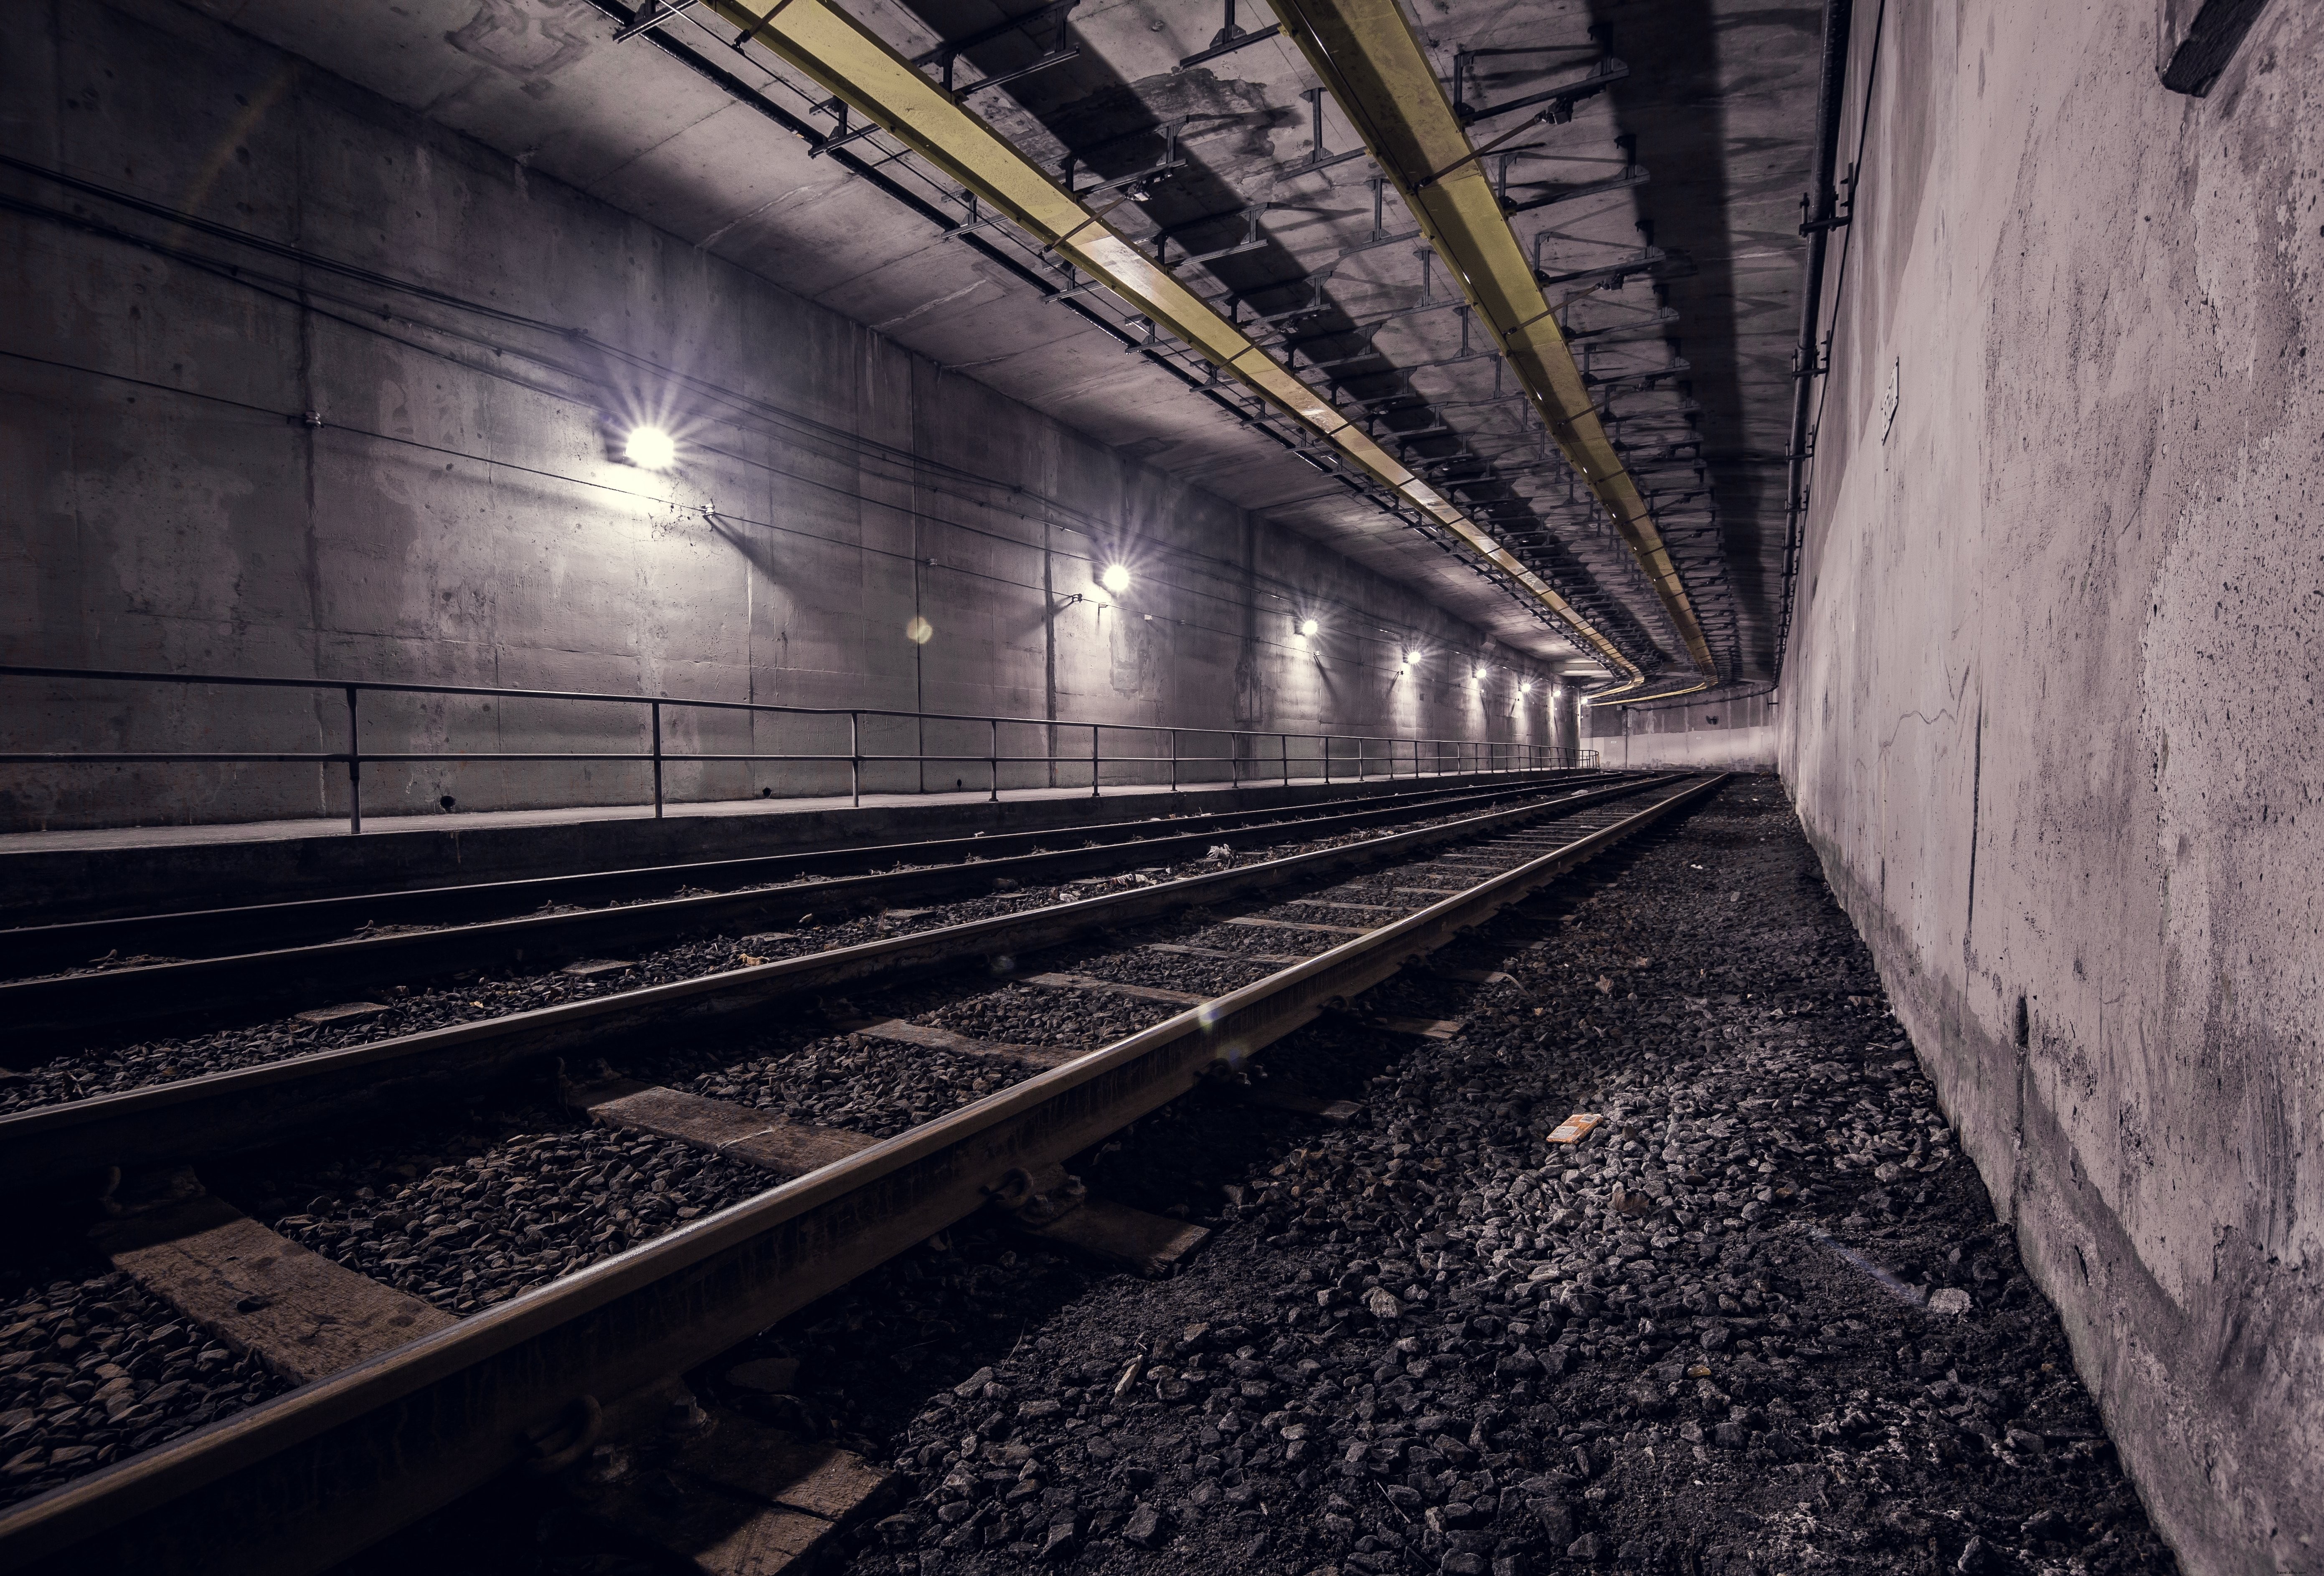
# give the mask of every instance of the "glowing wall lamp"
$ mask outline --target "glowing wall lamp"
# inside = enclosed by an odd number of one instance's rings
[[[1299,632],[1304,637],[1312,638],[1318,634],[1320,628],[1320,622],[1312,617],[1303,621],[1299,626]]]
[[[1124,564],[1117,562],[1105,567],[1099,578],[1099,583],[1107,592],[1117,594],[1126,591],[1132,582],[1132,574]]]
[[[654,425],[639,425],[629,431],[624,447],[624,454],[629,463],[646,470],[659,472],[671,468],[677,460],[675,440],[668,431]]]

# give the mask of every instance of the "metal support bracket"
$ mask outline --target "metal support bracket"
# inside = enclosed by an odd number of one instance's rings
[[[617,29],[613,37],[613,41],[618,43],[648,31],[694,5],[697,0],[644,0],[630,23]]]
[[[1235,23],[1236,0],[1224,0],[1223,25],[1204,51],[1182,59],[1174,69],[1174,73],[1279,35],[1282,31],[1278,23],[1254,31],[1239,28]]]
[[[1573,105],[1604,91],[1610,85],[1628,77],[1629,69],[1625,62],[1610,55],[1603,59],[1582,78],[1492,106],[1467,105],[1462,97],[1462,78],[1468,61],[1486,52],[1499,53],[1507,51],[1462,51],[1456,53],[1454,112],[1464,125],[1536,105],[1545,105],[1549,107],[1537,118],[1562,124],[1571,121]]]

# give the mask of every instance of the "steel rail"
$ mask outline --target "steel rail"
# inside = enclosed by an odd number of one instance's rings
[[[1643,676],[1614,642],[1536,571],[1508,550],[1449,498],[1408,469],[1239,327],[1064,187],[1002,135],[831,0],[704,0],[704,5],[742,30],[735,45],[755,42],[862,114],[1074,266],[1215,367],[1235,377],[1293,424],[1462,542],[1471,555],[1517,582],[1617,672]]]
[[[341,1559],[526,1461],[528,1433],[556,1426],[584,1397],[613,1399],[700,1363],[979,1210],[1009,1171],[1054,1166],[1197,1086],[1215,1066],[1231,1067],[1591,858],[1717,789],[1723,774],[1372,932],[966,1107],[396,1350],[0,1513],[0,1566],[30,1573],[131,1568],[160,1576],[312,1571]]]
[[[1536,784],[1234,830],[1200,827],[1131,842],[991,858],[981,854],[992,839],[955,839],[942,846],[956,856],[951,863],[732,891],[678,896],[566,913],[531,914],[383,935],[356,936],[274,949],[0,982],[0,1016],[24,1045],[51,1045],[62,1037],[162,1021],[198,1024],[221,1009],[241,1010],[296,1000],[313,1005],[338,991],[385,982],[413,982],[510,959],[540,965],[674,938],[712,927],[776,924],[808,914],[848,915],[891,899],[953,899],[988,892],[996,880],[1044,882],[1137,862],[1174,862],[1221,843],[1234,846],[1312,838],[1425,814],[1540,794],[1547,785]],[[362,899],[329,899],[332,911],[376,908]],[[231,922],[230,911],[190,921]]]
[[[729,1024],[777,1000],[852,984],[1050,947],[1084,936],[1360,868],[1636,794],[1672,780],[1665,776],[1129,890],[460,1024],[0,1116],[0,1192],[38,1190],[112,1166],[149,1166],[269,1146],[363,1115],[404,1108],[504,1079],[528,1062],[602,1052],[644,1031]]]
[[[1357,130],[1493,337],[1561,452],[1600,502],[1648,578],[1693,663],[1707,683],[1717,680],[1717,668],[1692,601],[1640,490],[1609,438],[1542,285],[1511,228],[1499,192],[1397,0],[1272,0],[1276,14]],[[1599,698],[1642,687],[1646,677],[1626,662],[1626,681]]]
[[[1595,782],[1626,779],[1637,772],[1553,771],[1526,781],[1486,786],[1474,780],[1447,781],[1443,786],[1308,804],[997,832],[912,842],[856,844],[542,877],[349,893],[205,909],[120,915],[0,929],[0,969],[18,978],[84,963],[108,952],[181,958],[224,956],[374,924],[466,924],[490,917],[531,917],[543,904],[612,903],[665,898],[678,888],[723,883],[724,891],[816,876],[872,874],[881,863],[901,862],[923,867],[971,859],[994,863],[1067,838],[1101,844],[1060,853],[1131,855],[1182,836],[1203,834],[1231,841],[1246,835],[1391,821],[1417,808],[1554,790],[1580,777]]]

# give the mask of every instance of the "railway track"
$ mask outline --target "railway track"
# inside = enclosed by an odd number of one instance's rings
[[[428,933],[416,938],[440,948],[435,963],[468,965],[430,982],[400,936],[379,937],[389,950],[335,944],[234,956],[185,969],[136,971],[176,979],[174,994],[148,981],[143,989],[187,1003],[185,1020],[162,1019],[177,1034],[124,1045],[125,1030],[155,1024],[142,1006],[113,1017],[100,975],[27,982],[7,1004],[18,1045],[32,1052],[0,1086],[0,1116],[280,1062],[401,1040],[420,1058],[392,1057],[400,1074],[427,1069],[429,1055],[455,1043],[466,1076],[490,1076],[503,1046],[522,1061],[524,1049],[487,1029],[480,1042],[442,1037],[499,1018],[532,1025],[524,1009],[567,1006],[592,1018],[644,1000],[648,1014],[719,1009],[731,980],[687,1006],[638,995],[641,987],[675,985],[779,962],[792,966],[775,979],[810,990],[845,977],[834,970],[882,967],[886,954],[860,953],[857,945],[952,927],[965,919],[1018,919],[1019,926],[960,935],[909,955],[916,967],[979,961],[1018,935],[1037,942],[1064,923],[1125,908],[1075,908],[1056,899],[1156,885],[1173,867],[1143,864],[1146,854],[1114,855],[1139,867],[1108,878],[1069,875],[1093,851],[1019,856],[1019,880],[982,874],[977,883],[998,889],[942,906],[898,910],[857,900],[862,917],[848,918],[830,889],[855,884],[837,880],[762,891],[567,916],[557,914]],[[559,969],[556,952],[482,983],[484,968],[512,964],[527,938],[570,917],[629,925],[625,938],[659,944],[621,959],[597,955]],[[1347,845],[1378,825],[1349,827],[1339,818],[1296,821],[1231,887],[1270,880],[1284,853]],[[1643,777],[1586,789],[1486,796],[1484,806],[1574,808],[1639,790]],[[1465,795],[1409,806],[1395,818],[1418,834],[1480,813],[1480,800]],[[36,993],[53,985],[76,988],[90,1011],[54,1013],[41,1031]],[[1176,869],[1211,873],[1239,861],[1229,845],[1195,839],[1203,855]],[[369,985],[398,979],[372,1000],[347,1000],[348,971],[360,966]],[[254,1119],[288,1120],[272,1094],[237,1112],[249,1130]],[[755,931],[771,914],[815,918],[793,932]],[[290,1004],[309,1009],[272,1022],[252,1020],[257,1009]],[[240,1023],[214,1032],[186,1033],[237,1014]],[[392,1078],[379,1083],[383,1099],[400,1094]],[[242,985],[206,1008],[210,991]],[[889,872],[882,881],[909,880],[911,872]],[[997,862],[966,867],[990,872]],[[800,963],[817,954],[822,968]]]
[[[507,1470],[557,1468],[586,1451],[622,1397],[641,1395],[996,1200],[1027,1229],[1135,1260],[1165,1262],[1192,1246],[1187,1229],[1076,1197],[1061,1163],[1211,1077],[1240,1074],[1266,1046],[1391,976],[1562,874],[1714,790],[1717,779],[1650,779],[1083,899],[333,1052],[0,1118],[0,1186],[19,1189],[96,1163],[145,1175],[476,1088],[526,1061],[562,1059],[561,1096],[597,1129],[690,1149],[774,1185],[459,1318],[434,1300],[371,1280],[250,1219],[180,1173],[159,1188],[121,1190],[122,1216],[100,1230],[113,1261],[226,1342],[305,1382],[292,1391],[111,1463],[0,1514],[0,1565],[22,1570],[316,1570]],[[818,999],[821,1028],[893,1057],[950,1057],[992,1070],[991,1092],[887,1134],[821,1125],[587,1064],[617,1054],[638,1075],[659,1046],[736,1026],[776,1001]],[[1093,1021],[1126,1010],[1146,1020],[1093,1049],[1055,1034],[1013,1044],[833,999],[839,990],[964,993],[931,975],[973,961],[996,969],[1003,991],[1061,992]],[[1156,958],[1210,972],[1211,986],[1190,991],[1130,979]],[[1080,944],[1075,968],[1034,972],[1026,954]],[[1298,1092],[1271,1099],[1332,1118],[1330,1100]],[[828,1526],[793,1498],[767,1511]],[[1397,1022],[1391,1029],[1426,1034],[1450,1025]]]
[[[1443,816],[1536,797],[1581,775],[1594,788],[1638,779],[1591,773],[1514,783],[1426,789],[1279,812],[1232,812],[1093,826],[816,851],[590,873],[62,923],[0,931],[0,1020],[12,1024],[20,1055],[165,1021],[180,1029],[272,1004],[521,963],[535,968],[667,943],[684,936],[873,911],[899,898],[919,904],[1199,858],[1216,847],[1237,850],[1354,835],[1418,816]]]

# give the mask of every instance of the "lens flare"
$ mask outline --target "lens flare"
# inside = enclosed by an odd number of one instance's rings
[[[631,463],[646,470],[661,471],[669,469],[676,463],[675,441],[669,433],[658,426],[641,425],[632,429],[627,438],[625,449],[626,456]]]

